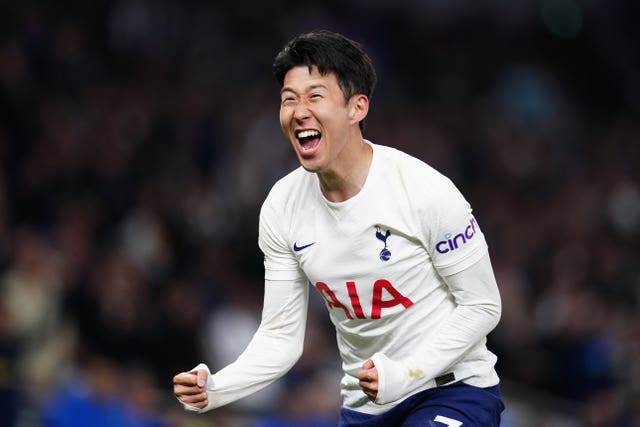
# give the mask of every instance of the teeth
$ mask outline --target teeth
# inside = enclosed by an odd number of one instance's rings
[[[316,136],[320,135],[320,132],[316,130],[306,130],[298,133],[297,136],[299,138],[304,138]]]

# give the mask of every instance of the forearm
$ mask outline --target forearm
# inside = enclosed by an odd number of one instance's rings
[[[392,360],[379,352],[372,358],[378,370],[379,375],[380,391],[376,400],[379,403],[388,403],[424,386],[435,383],[435,378],[448,372],[464,358],[472,348],[484,343],[486,336],[498,323],[501,311],[500,297],[488,256],[488,254],[469,269],[444,279],[454,295],[457,306],[430,336],[428,340],[416,346],[415,351],[408,357],[398,360]]]
[[[290,281],[265,281],[265,298],[261,323],[251,341],[237,360],[209,377],[207,384],[207,391],[209,403],[203,411],[222,406],[247,396],[260,390],[284,375],[296,362],[302,354],[308,302],[308,288],[306,283]]]

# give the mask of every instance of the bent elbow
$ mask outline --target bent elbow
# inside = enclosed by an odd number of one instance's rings
[[[501,318],[502,310],[502,305],[500,299],[498,300],[486,305],[486,311],[490,317],[491,321],[491,329],[495,328],[498,324]]]
[[[291,350],[289,355],[288,356],[287,366],[288,366],[287,370],[291,369],[300,359],[302,357],[303,351],[303,347],[299,347]]]
[[[476,315],[481,317],[484,320],[481,322],[489,331],[494,329],[498,324],[500,320],[502,312],[502,307],[499,299],[497,300],[487,301],[477,305],[473,311],[477,313]]]
[[[271,366],[273,367],[273,371],[279,373],[279,375],[283,375],[291,369],[296,364],[303,354],[303,342],[280,341],[279,345],[275,345],[270,353],[271,357]]]

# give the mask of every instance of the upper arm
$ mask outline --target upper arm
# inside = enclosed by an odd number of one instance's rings
[[[278,197],[272,193],[267,198],[263,204],[260,212],[259,223],[259,234],[258,238],[259,246],[264,255],[265,280],[279,281],[300,280],[304,277],[299,267],[298,261],[293,253],[288,235],[287,222],[288,217],[283,206],[283,201],[278,199]]]
[[[449,276],[464,270],[478,262],[487,252],[487,246],[484,235],[477,220],[473,215],[471,206],[454,184],[448,179],[443,177],[434,181],[428,191],[422,193],[422,205],[419,210],[424,245],[430,256],[434,267],[442,277]]]
[[[264,330],[282,331],[283,333],[300,338],[299,335],[304,332],[308,307],[308,300],[309,288],[305,280],[265,280],[264,300],[262,314],[262,318],[260,328]]]

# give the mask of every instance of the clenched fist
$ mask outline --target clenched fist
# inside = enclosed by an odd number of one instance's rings
[[[375,401],[378,391],[378,372],[372,360],[368,360],[362,365],[362,370],[358,373],[359,385],[363,390],[366,395],[371,399],[369,400]]]
[[[173,378],[174,390],[174,394],[183,405],[186,410],[197,412],[208,405],[208,398],[206,390],[206,385],[209,373],[206,369],[198,369],[193,371],[180,373]]]

